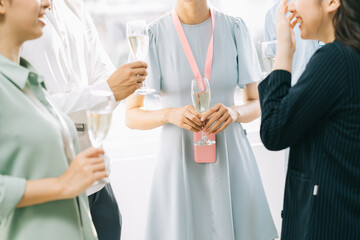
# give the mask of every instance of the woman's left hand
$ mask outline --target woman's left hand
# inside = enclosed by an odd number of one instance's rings
[[[219,103],[210,109],[202,116],[201,121],[206,122],[206,126],[202,129],[207,133],[215,133],[215,134],[219,133],[224,130],[231,124],[237,120],[238,116],[238,111],[237,113],[234,109],[224,106],[223,104]]]

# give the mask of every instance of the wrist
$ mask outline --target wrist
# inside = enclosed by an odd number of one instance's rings
[[[162,125],[171,124],[172,124],[171,117],[173,112],[173,108],[167,108],[169,109],[164,109],[164,113],[162,119]]]
[[[68,187],[64,178],[64,176],[60,176],[60,177],[54,179],[54,184],[53,182],[54,190],[54,191],[58,197],[58,199],[66,199],[71,198],[70,193],[69,195]]]
[[[282,46],[284,47],[279,47],[277,50],[276,55],[276,59],[279,55],[279,57],[286,58],[288,60],[292,60],[294,55],[294,53],[291,49],[291,46],[287,47],[286,47]]]
[[[230,107],[228,107],[228,108],[230,112],[231,117],[232,115],[233,122],[240,122],[240,117],[241,115],[238,109],[236,108],[238,107],[232,106]]]
[[[281,48],[277,50],[276,56],[274,64],[274,69],[272,70],[286,70],[290,72],[292,72],[292,67],[293,57],[294,53],[290,50],[282,48]]]
[[[110,90],[112,93],[113,94],[112,99],[116,102],[121,100],[123,99],[119,99],[120,97],[115,94],[116,90],[115,88],[114,90],[114,86],[111,85],[110,77],[108,80],[107,78],[106,85],[108,88],[107,90]]]

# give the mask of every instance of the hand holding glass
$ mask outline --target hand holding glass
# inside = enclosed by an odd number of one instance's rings
[[[197,112],[201,114],[205,114],[205,112],[209,110],[211,97],[210,86],[208,80],[204,78],[196,80],[192,80],[191,88],[191,92],[193,104]],[[215,142],[207,138],[206,134],[202,131],[202,138],[198,141],[193,144],[196,146],[212,145],[216,143]]]
[[[145,60],[148,53],[149,48],[149,44],[148,27],[146,21],[142,20],[139,20],[135,21],[131,21],[127,23],[127,37],[129,42],[130,48],[136,60],[140,61],[144,61]],[[155,90],[147,87],[145,86],[145,82],[143,82],[143,86],[134,92],[138,95],[143,95],[152,94],[156,91]]]

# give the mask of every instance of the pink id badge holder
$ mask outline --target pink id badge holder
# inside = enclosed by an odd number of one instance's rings
[[[198,67],[189,44],[187,38],[183,29],[181,23],[175,10],[175,8],[172,13],[172,19],[174,24],[185,53],[192,71],[196,79],[201,78],[201,74]],[[194,161],[197,163],[216,163],[216,142],[215,144],[202,146],[194,146]],[[205,68],[205,79],[206,77],[209,81],[212,67],[213,56],[214,40],[215,17],[211,8],[210,12],[212,24],[212,36],[209,45],[206,59]],[[202,136],[202,132],[197,132],[199,133],[194,133],[194,143],[200,140]],[[210,140],[215,141],[215,134],[208,134],[207,136]]]
[[[194,161],[197,163],[215,163],[216,161],[216,143],[208,146],[194,146]],[[202,136],[202,133],[200,132],[196,133],[194,133],[194,142],[196,142],[200,140]],[[209,140],[215,141],[215,134],[208,134],[207,136]]]

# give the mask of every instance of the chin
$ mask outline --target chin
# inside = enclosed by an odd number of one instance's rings
[[[301,36],[300,34],[301,38],[301,39],[306,40],[311,39],[311,37],[306,33],[307,32],[301,29]]]
[[[31,33],[33,34],[29,35],[28,40],[33,40],[39,38],[43,35],[43,32],[42,29],[38,30]]]

